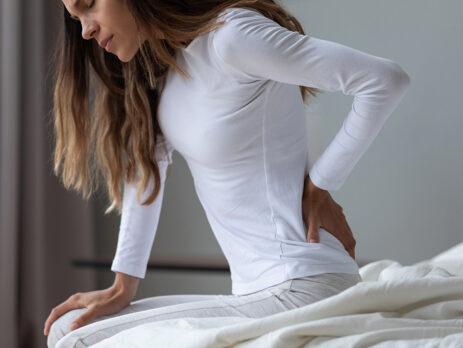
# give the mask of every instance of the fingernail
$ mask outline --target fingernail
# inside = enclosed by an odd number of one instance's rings
[[[70,326],[70,330],[73,330],[77,328],[77,324],[76,323],[72,323]]]
[[[310,238],[309,243],[315,243],[318,242],[314,239],[311,239]]]

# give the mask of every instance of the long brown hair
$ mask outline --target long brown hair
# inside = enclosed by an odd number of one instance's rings
[[[63,5],[64,28],[56,46],[55,57],[53,108],[55,145],[54,150],[54,172],[61,180],[67,189],[72,188],[88,199],[99,186],[100,178],[104,178],[110,203],[104,214],[116,209],[121,214],[122,193],[124,180],[131,181],[141,172],[141,180],[138,186],[138,201],[142,191],[146,190],[150,177],[155,177],[153,190],[143,204],[151,204],[159,194],[160,184],[160,174],[155,152],[157,143],[163,136],[157,121],[157,108],[167,72],[171,68],[185,77],[190,75],[175,63],[176,49],[184,47],[196,37],[219,27],[223,23],[214,20],[224,9],[230,7],[244,7],[255,9],[285,28],[304,34],[301,23],[274,0],[165,0],[161,1],[139,0],[121,0],[126,2],[140,30],[144,31],[150,39],[146,40],[130,62],[121,62],[117,57],[101,49],[95,40],[84,40],[81,35],[82,29],[79,22],[72,19]],[[305,103],[308,95],[322,92],[315,88],[300,86],[302,98]],[[92,110],[89,95],[91,82],[95,84],[95,97]]]

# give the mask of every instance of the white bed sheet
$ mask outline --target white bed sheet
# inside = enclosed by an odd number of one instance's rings
[[[337,295],[315,303],[296,309],[258,319],[234,317],[218,318],[195,318],[173,319],[144,324],[121,332],[92,346],[96,348],[133,347],[196,347],[237,347],[241,348],[262,347],[343,347],[463,347],[463,242],[430,259],[406,267],[393,260],[383,260],[367,264],[360,269],[361,282]]]

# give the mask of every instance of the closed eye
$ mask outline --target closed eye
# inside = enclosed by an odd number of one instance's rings
[[[91,3],[87,5],[87,8],[92,8],[94,5],[96,1],[97,0],[93,0],[90,2]],[[71,18],[77,21],[80,21],[79,18],[73,15],[70,15]]]

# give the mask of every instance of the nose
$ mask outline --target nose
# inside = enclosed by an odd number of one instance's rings
[[[82,21],[82,37],[87,40],[92,39],[90,38],[94,37],[94,33],[97,31],[97,27],[95,23],[92,21],[93,22],[86,21]]]

